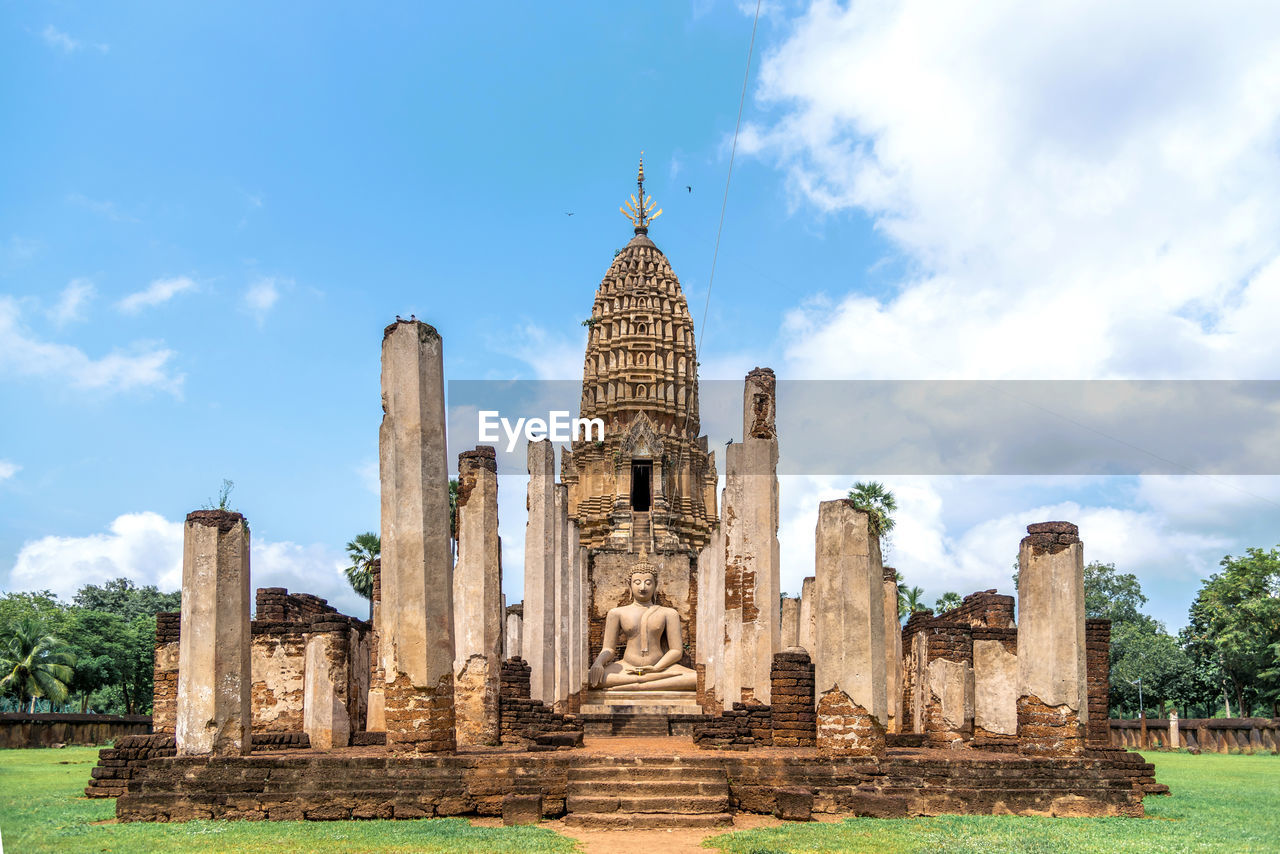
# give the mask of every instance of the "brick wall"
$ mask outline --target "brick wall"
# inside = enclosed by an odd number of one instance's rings
[[[556,713],[544,703],[531,699],[531,666],[521,658],[510,658],[502,663],[500,679],[500,736],[502,744],[526,744],[534,740],[537,735],[556,732],[582,732],[583,726],[576,716]]]
[[[938,616],[939,620],[964,623],[973,626],[1005,628],[1014,626],[1014,596],[999,594],[993,589],[972,593],[964,598],[961,605]]]
[[[1109,720],[1109,655],[1111,628],[1110,619],[1086,619],[1086,677],[1088,704],[1087,741],[1097,744],[1109,744],[1111,739]]]
[[[176,708],[180,631],[180,612],[162,612],[155,615],[157,624],[153,657],[153,732],[174,734],[176,723]]]

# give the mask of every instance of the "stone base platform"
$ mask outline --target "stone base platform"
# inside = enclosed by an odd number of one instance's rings
[[[895,817],[952,813],[1087,816],[1142,816],[1145,788],[1155,786],[1151,765],[1121,750],[1092,750],[1080,758],[1032,757],[972,750],[890,749],[883,757],[835,758],[809,750],[777,748],[709,754],[678,738],[588,738],[584,748],[566,751],[471,753],[407,756],[372,746],[323,752],[299,750],[231,758],[179,757],[152,758],[117,801],[117,817],[124,821],[182,821],[194,819],[319,820],[477,815],[502,816],[504,799],[539,795],[544,819],[580,813],[574,822],[619,826],[649,812],[661,812],[666,823],[688,820],[719,823],[736,813],[794,812],[798,798],[814,813]]]
[[[702,715],[703,711],[696,701],[696,694],[692,692],[660,691],[645,692],[631,691],[604,691],[594,690],[583,693],[580,715],[613,714],[632,716],[641,715]]]

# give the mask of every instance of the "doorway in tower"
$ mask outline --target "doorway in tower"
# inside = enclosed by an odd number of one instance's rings
[[[648,460],[636,460],[631,462],[631,510],[639,512],[649,512],[651,503],[651,485],[652,463]]]

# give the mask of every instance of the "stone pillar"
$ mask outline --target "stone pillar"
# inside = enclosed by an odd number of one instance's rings
[[[806,650],[812,656],[816,648],[815,641],[816,628],[813,595],[815,578],[811,576],[804,579],[802,583],[798,629],[798,645]]]
[[[1085,631],[1082,546],[1076,525],[1065,522],[1050,522],[1028,525],[1028,536],[1022,540],[1019,553],[1018,662],[1018,736],[1024,752],[1051,755],[1080,754],[1084,746],[1084,727],[1087,722],[1086,640]]]
[[[203,510],[189,513],[185,521],[175,733],[178,755],[248,755],[251,751],[250,682],[250,534],[243,515],[223,510]]]
[[[527,496],[528,521],[526,527],[524,573],[524,598],[522,656],[531,668],[530,682],[532,699],[554,703],[556,636],[555,603],[555,487],[554,447],[548,440],[527,443],[529,481]]]
[[[383,673],[380,666],[379,649],[381,618],[381,558],[373,560],[370,569],[372,582],[371,601],[371,617],[369,679],[367,702],[366,730],[370,732],[385,732],[385,698]]]
[[[454,750],[454,675],[453,588],[441,337],[432,326],[418,321],[398,321],[385,329],[382,350],[382,390],[384,415],[380,431],[382,603],[379,654],[388,747],[394,750],[445,751]]]
[[[772,370],[757,368],[748,374],[744,386],[744,442],[730,444],[726,451],[726,485],[723,520],[725,535],[725,573],[726,669],[723,700],[769,704],[772,656],[781,649],[780,618],[780,554],[777,534],[779,515],[777,476],[778,447],[774,418],[774,376]]]
[[[921,698],[921,717],[927,744],[934,747],[958,747],[972,738],[974,718],[974,684],[972,628],[963,623],[935,620],[929,629],[913,635],[913,646],[920,645],[925,653],[924,666],[920,676],[918,694]]]
[[[1109,655],[1111,626],[1110,619],[1086,619],[1086,660],[1088,703],[1088,714],[1087,737],[1092,744],[1106,745],[1110,743],[1109,720]]]
[[[498,484],[495,449],[489,445],[459,454],[459,485],[456,505],[458,538],[458,557],[454,574],[455,652],[455,696],[456,740],[459,747],[491,746],[499,744],[499,699],[503,620],[501,559],[498,532]]]
[[[570,649],[569,640],[571,603],[569,582],[577,547],[569,542],[568,501],[568,487],[557,483],[554,488],[554,657],[554,708],[561,713],[567,712],[567,704],[570,691]]]
[[[303,701],[303,729],[307,733],[312,748],[322,750],[349,746],[353,724],[350,713],[347,690],[351,680],[350,665],[350,626],[346,619],[335,619],[322,615],[314,620],[307,638],[305,652]]]
[[[972,630],[974,682],[974,736],[986,740],[998,739],[1006,742],[1016,736],[1017,728],[1018,673],[1017,650],[1017,629],[1011,626],[1005,627],[974,626]]]
[[[898,586],[896,569],[887,566],[883,571],[883,607],[885,626],[887,721],[886,728],[888,732],[902,732],[902,693],[901,678],[903,651],[901,625],[898,610]]]
[[[504,659],[522,658],[522,611],[523,607],[521,603],[507,607],[506,616]]]
[[[162,612],[156,614],[156,629],[153,662],[153,697],[152,728],[154,733],[174,735],[175,731],[176,710],[180,648],[180,612]]]
[[[589,553],[587,548],[581,545],[579,536],[576,585],[579,593],[577,619],[579,629],[578,646],[578,659],[581,665],[577,679],[579,698],[576,705],[580,707],[581,693],[588,689],[588,671],[592,661],[590,645],[590,630],[589,623],[591,599],[588,580],[589,576]]]
[[[580,545],[580,534],[576,522],[569,520],[567,526],[568,535],[566,552],[567,575],[566,615],[567,629],[564,636],[567,644],[566,652],[563,658],[567,664],[567,692],[568,710],[575,713],[580,703],[587,665],[584,660],[583,649],[583,638],[586,631],[583,606],[584,588],[581,582],[582,568],[582,549]],[[565,491],[568,487],[560,486]]]
[[[1180,749],[1181,745],[1178,714],[1176,709],[1171,709],[1169,715],[1169,721],[1168,726],[1169,738],[1168,749],[1172,750],[1176,750]]]
[[[855,755],[880,754],[885,746],[884,720],[887,716],[884,639],[883,576],[878,536],[872,532],[869,515],[845,499],[820,503],[816,535],[816,599],[822,606],[817,610],[814,664],[817,701],[817,745],[820,750]]]
[[[798,647],[799,633],[798,635],[800,602],[799,598],[784,597],[781,601],[781,616],[780,643],[783,650],[794,648]]]
[[[695,663],[702,676],[702,695],[698,699],[705,713],[722,707],[721,687],[724,672],[725,633],[724,614],[725,600],[724,577],[724,544],[722,528],[716,523],[710,533],[710,542],[698,555],[698,571]]]

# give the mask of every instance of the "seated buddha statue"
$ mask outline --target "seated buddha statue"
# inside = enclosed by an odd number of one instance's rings
[[[633,600],[627,605],[613,608],[607,613],[601,651],[590,668],[588,678],[591,687],[614,691],[696,691],[696,672],[678,663],[684,653],[680,619],[676,609],[655,604],[658,577],[655,567],[649,564],[642,549],[639,561],[630,574],[630,592]],[[619,629],[626,633],[627,641],[621,661],[614,661]]]

